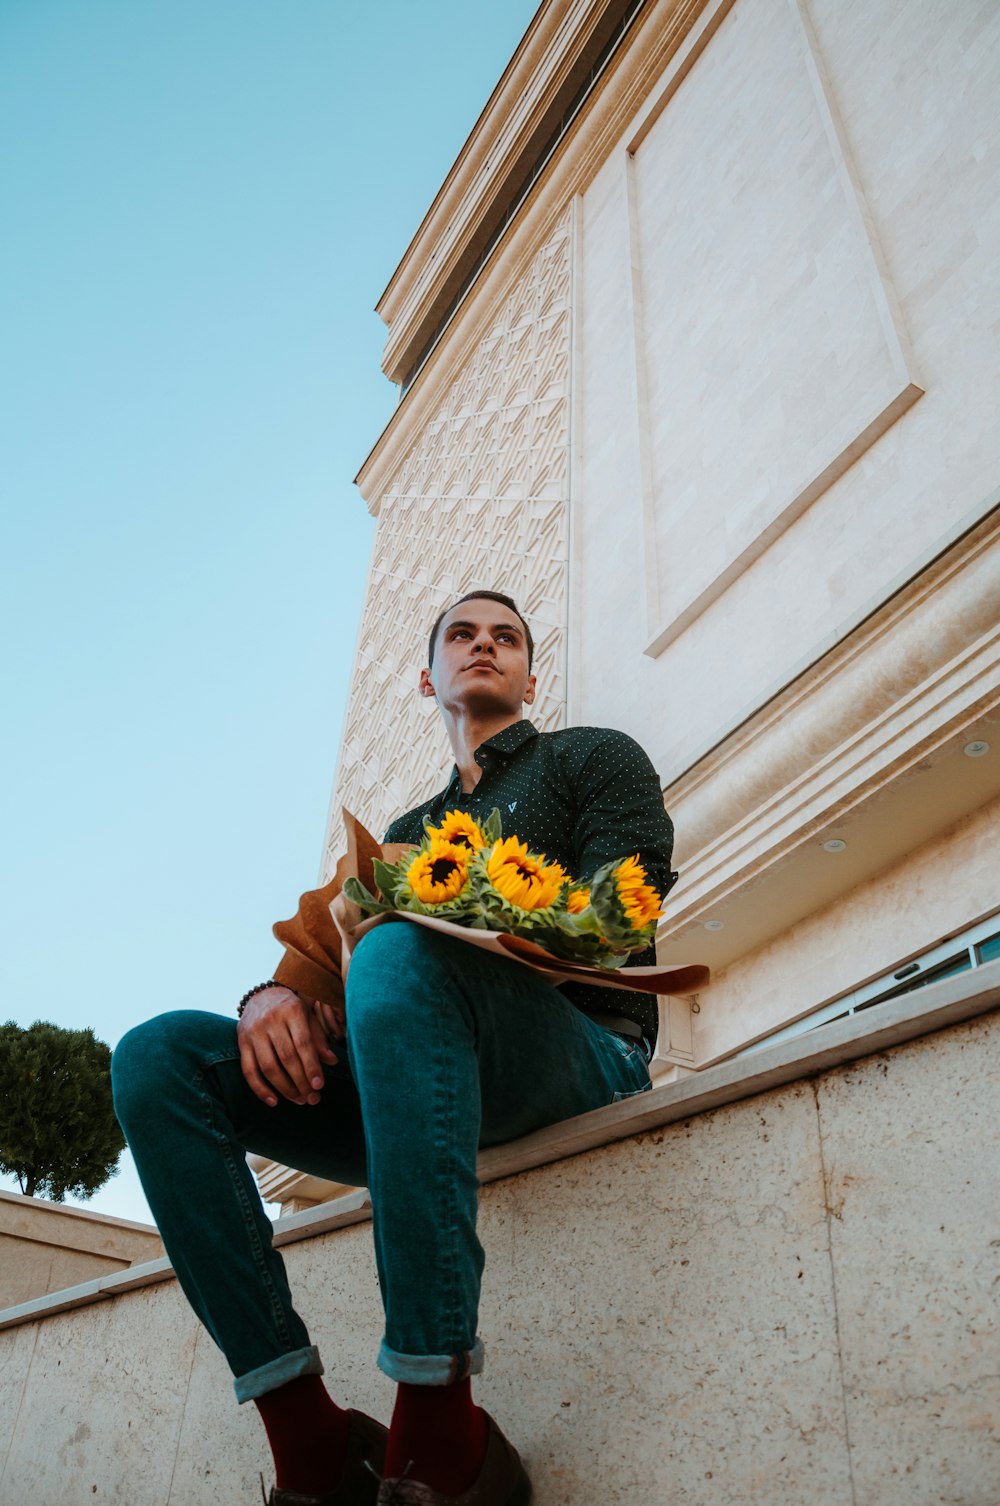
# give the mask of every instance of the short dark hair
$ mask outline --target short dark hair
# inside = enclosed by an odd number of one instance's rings
[[[456,606],[468,601],[483,599],[494,601],[504,606],[518,618],[524,629],[528,655],[528,667],[530,672],[532,666],[534,651],[534,643],[530,628],[511,596],[490,590],[472,590],[448,605],[438,614],[430,633],[428,656],[428,667],[432,666],[437,636],[441,624],[445,616]]]

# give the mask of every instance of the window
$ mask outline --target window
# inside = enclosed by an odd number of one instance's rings
[[[979,963],[985,963],[997,959],[1000,955],[1000,933],[987,938],[976,947]]]
[[[944,978],[976,967],[1000,958],[1000,915],[993,915],[961,935],[943,942],[920,957],[828,1004],[800,1020],[754,1043],[735,1055],[745,1055],[870,1008]]]

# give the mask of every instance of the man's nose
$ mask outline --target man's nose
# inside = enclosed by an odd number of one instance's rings
[[[495,655],[495,647],[491,639],[480,639],[474,645],[474,652],[479,653],[485,651]]]

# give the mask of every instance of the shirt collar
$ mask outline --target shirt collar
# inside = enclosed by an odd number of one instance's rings
[[[483,743],[477,752],[484,748],[509,756],[525,743],[539,734],[530,721],[523,719],[509,725]]]
[[[479,756],[486,750],[500,754],[505,758],[510,757],[518,748],[539,735],[532,723],[525,718],[510,724],[492,737],[483,742],[476,750],[476,760],[482,764],[484,760]],[[460,782],[457,765],[453,765],[451,780],[445,793],[445,799],[449,799]]]

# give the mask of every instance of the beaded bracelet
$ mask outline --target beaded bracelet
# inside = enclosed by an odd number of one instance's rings
[[[239,1002],[237,1009],[237,1017],[241,1017],[248,1003],[255,995],[272,987],[281,987],[285,986],[279,983],[274,979],[270,979],[265,982],[257,984],[246,992]]]

